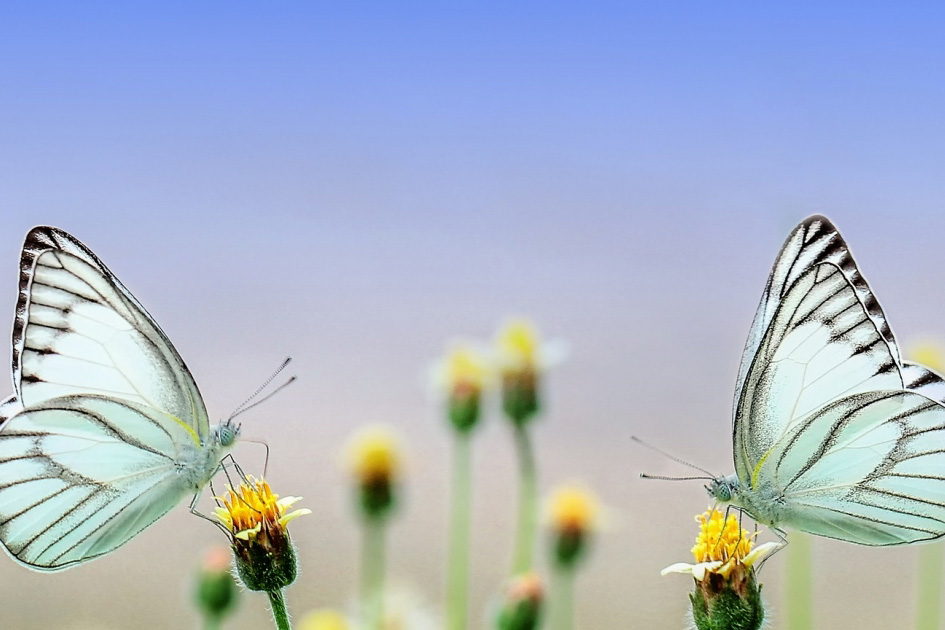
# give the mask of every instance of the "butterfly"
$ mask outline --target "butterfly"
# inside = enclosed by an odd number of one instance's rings
[[[929,368],[904,360],[884,313],[854,261],[846,243],[832,223],[823,216],[808,217],[788,237],[775,262],[750,329],[737,380],[733,416],[734,475],[716,478],[706,487],[713,499],[739,507],[759,522],[778,529],[789,528],[864,545],[894,545],[931,540],[945,535],[945,380]]]
[[[145,309],[89,248],[67,233],[54,227],[36,227],[27,234],[20,259],[19,291],[12,337],[12,376],[15,393],[0,405],[0,542],[17,561],[33,569],[53,571],[69,568],[113,551],[165,514],[186,496],[195,494],[207,483],[238,436],[239,428],[229,420],[211,428],[205,406],[192,375],[169,340]]]

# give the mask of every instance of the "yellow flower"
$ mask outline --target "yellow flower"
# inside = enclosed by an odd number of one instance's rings
[[[560,340],[543,341],[537,327],[528,319],[521,317],[515,317],[507,320],[499,330],[496,337],[496,345],[498,368],[505,374],[512,372],[541,372],[559,363],[567,352],[566,344]]]
[[[296,559],[286,526],[295,518],[311,512],[307,508],[288,512],[288,508],[298,501],[299,497],[287,497],[280,499],[271,489],[267,482],[248,477],[234,490],[231,486],[225,496],[216,498],[222,503],[215,511],[217,517],[231,535],[231,545],[235,555],[237,572],[247,588],[269,592],[281,589],[294,581],[296,574]]]
[[[503,409],[516,425],[521,426],[538,412],[540,406],[539,393],[541,377],[544,371],[561,360],[566,353],[564,344],[559,341],[553,342],[543,342],[536,327],[529,320],[522,318],[514,318],[507,321],[500,329],[496,338],[497,362],[502,381]]]
[[[379,480],[394,481],[400,476],[402,461],[399,446],[393,432],[390,428],[380,425],[373,425],[364,428],[356,433],[349,443],[348,452],[348,464],[353,475],[361,484],[368,484]]]
[[[401,474],[402,460],[400,449],[392,431],[386,427],[377,425],[367,427],[359,431],[350,441],[347,452],[348,464],[358,486],[361,512],[368,518],[380,518],[390,513],[395,504],[395,484]]]
[[[551,526],[558,531],[576,531],[585,532],[593,530],[596,526],[599,509],[597,499],[591,492],[576,484],[559,486],[552,495],[549,513]]]
[[[445,394],[449,418],[455,429],[462,433],[467,433],[477,424],[480,414],[480,400],[482,392],[491,378],[493,371],[484,351],[476,345],[468,342],[455,342],[447,354],[433,369],[433,381],[437,389]]]
[[[310,509],[300,509],[287,513],[286,510],[300,500],[300,497],[286,497],[281,499],[271,491],[269,484],[263,480],[256,481],[251,475],[235,491],[230,487],[225,496],[217,498],[224,504],[214,509],[218,518],[236,539],[251,540],[271,537],[283,530],[290,521],[300,516],[311,513]]]
[[[481,392],[490,376],[491,368],[485,353],[479,346],[469,342],[454,342],[443,359],[437,365],[434,370],[434,381],[438,388],[444,390],[450,397],[460,397]]]
[[[722,511],[712,508],[697,516],[696,520],[700,525],[700,531],[691,550],[697,564],[677,563],[662,570],[661,575],[672,573],[689,573],[698,581],[703,581],[709,573],[728,577],[732,571],[739,567],[750,567],[756,562],[781,548],[781,543],[767,543],[754,547],[755,535],[740,527],[737,516],[730,513],[726,519]]]
[[[348,630],[352,627],[347,618],[341,613],[337,611],[329,609],[315,610],[303,617],[299,626],[300,630]]]
[[[551,530],[554,559],[561,568],[572,568],[582,556],[587,546],[588,539],[598,526],[600,507],[594,494],[579,485],[571,484],[558,487],[553,493],[547,509],[547,523]]]

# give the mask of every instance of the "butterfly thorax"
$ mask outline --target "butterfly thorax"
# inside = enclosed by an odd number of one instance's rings
[[[708,495],[721,504],[728,504],[744,510],[756,521],[764,525],[775,526],[781,521],[781,514],[783,503],[783,498],[780,492],[774,489],[759,488],[753,489],[747,486],[735,475],[714,478],[706,488]]]
[[[239,427],[228,420],[212,427],[206,441],[202,444],[200,449],[193,453],[194,462],[181,461],[178,469],[181,474],[186,475],[185,483],[195,491],[199,491],[214,474],[219,466],[222,458],[233,446],[239,435]]]

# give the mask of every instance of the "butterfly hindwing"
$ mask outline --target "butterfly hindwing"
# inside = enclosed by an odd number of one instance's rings
[[[812,533],[872,545],[898,544],[933,539],[945,533],[945,471],[942,465],[945,461],[945,406],[915,392],[899,390],[858,393],[835,401],[807,419],[802,426],[773,450],[765,463],[760,476],[770,479],[782,490],[786,508],[784,519],[796,527]]]
[[[54,398],[37,409],[28,409],[12,417],[0,432],[0,537],[12,555],[34,568],[54,570],[101,555],[117,548],[176,505],[192,488],[194,481],[178,471],[182,461],[193,467],[200,451],[193,431],[171,416],[139,404],[96,396],[85,395]]]

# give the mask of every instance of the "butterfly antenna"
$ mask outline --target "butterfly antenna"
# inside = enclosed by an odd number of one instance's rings
[[[698,466],[672,455],[667,452],[648,443],[636,436],[631,436],[631,439],[639,444],[656,452],[664,456],[673,461],[706,474],[711,479],[718,477],[711,472]],[[643,475],[646,478],[659,478],[657,477],[647,476]],[[693,477],[690,479],[702,479],[702,477]]]
[[[231,421],[239,415],[266,400],[295,380],[295,375],[287,381],[261,399],[255,400],[291,362],[291,357],[287,357],[273,373],[247,398],[232,412],[228,419]]]
[[[232,421],[236,417],[265,402],[285,388],[293,383],[297,378],[296,376],[292,376],[285,382],[259,400],[254,401],[252,404],[242,406],[232,413],[228,420]]]
[[[653,475],[641,472],[640,477],[644,479],[664,480],[673,481],[705,480],[713,480],[716,478],[709,476],[699,476],[677,477]]]

